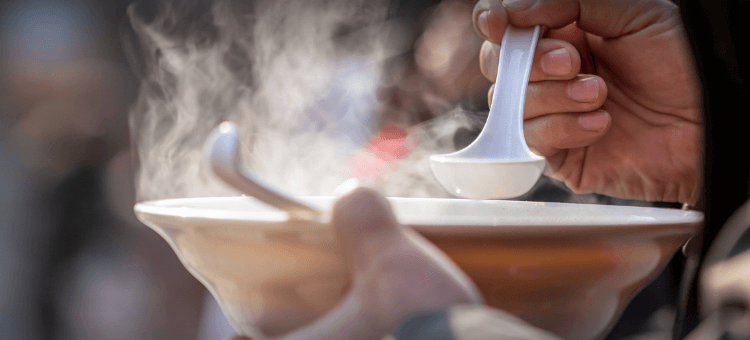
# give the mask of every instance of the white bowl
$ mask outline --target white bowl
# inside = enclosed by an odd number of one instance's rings
[[[669,209],[576,204],[443,199],[389,198],[400,223],[411,226],[445,252],[473,279],[490,305],[512,313],[532,324],[568,339],[594,339],[606,333],[632,297],[664,267],[673,254],[696,229],[704,217],[700,212]],[[348,279],[328,225],[314,222],[289,221],[286,215],[249,197],[178,199],[143,202],[135,205],[137,217],[165,238],[191,273],[209,289],[239,333],[259,338],[281,335],[313,321],[339,301],[348,286]],[[305,198],[325,211],[334,201],[329,197]]]

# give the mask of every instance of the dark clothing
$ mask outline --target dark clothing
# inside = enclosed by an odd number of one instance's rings
[[[546,331],[531,326],[522,320],[509,314],[481,305],[457,305],[448,310],[420,313],[407,319],[395,329],[392,335],[397,340],[561,340],[558,337]]]
[[[695,251],[688,255],[681,304],[674,335],[674,339],[681,339],[700,322],[697,300],[697,273],[702,269],[699,265],[699,260],[704,258],[713,240],[729,217],[748,197],[750,182],[750,157],[745,149],[747,145],[747,125],[739,123],[740,116],[744,116],[748,109],[747,100],[750,96],[750,52],[747,46],[747,16],[750,12],[750,2],[735,0],[694,0],[681,2],[681,12],[693,53],[702,88],[705,134],[704,183],[702,199],[705,204],[705,222],[703,232],[698,235]]]

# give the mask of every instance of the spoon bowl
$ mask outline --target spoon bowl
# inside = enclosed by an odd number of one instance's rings
[[[442,186],[453,195],[459,197],[483,200],[487,199],[510,198],[521,196],[530,190],[538,180],[544,170],[545,158],[533,159],[502,160],[452,157],[447,155],[436,155],[431,157],[431,165],[433,173],[442,175],[438,178]],[[493,180],[484,180],[488,178]]]
[[[453,153],[431,156],[430,160],[433,173],[440,184],[453,195],[464,198],[477,199],[506,199],[521,196],[533,187],[541,175],[545,165],[545,159],[533,153],[526,144],[523,132],[523,116],[526,91],[535,48],[541,29],[540,25],[529,29],[508,27],[501,45],[497,77],[492,106],[485,126],[475,141],[464,149]]]

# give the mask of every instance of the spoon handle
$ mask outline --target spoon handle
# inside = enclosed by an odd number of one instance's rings
[[[321,211],[304,202],[293,197],[287,194],[282,190],[267,182],[247,169],[237,169],[237,174],[227,177],[219,176],[226,182],[241,192],[252,196],[265,203],[287,212],[292,220],[315,220],[321,215]],[[218,173],[214,168],[214,173]]]
[[[489,138],[493,141],[485,141],[484,145],[490,145],[503,150],[500,154],[514,158],[527,158],[533,154],[526,144],[523,131],[523,118],[526,93],[535,50],[542,27],[538,26],[531,28],[520,28],[508,26],[502,41],[492,104],[486,124],[478,139],[483,138]]]
[[[297,199],[259,177],[250,170],[243,167],[240,160],[239,143],[239,128],[231,122],[222,122],[211,134],[206,143],[204,153],[209,162],[213,173],[227,184],[244,194],[251,196],[265,203],[287,212],[291,219],[302,220],[315,220],[322,215],[319,210],[307,203]]]

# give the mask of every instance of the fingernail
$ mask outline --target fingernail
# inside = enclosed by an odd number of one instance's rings
[[[522,11],[527,9],[533,6],[536,2],[536,0],[503,0],[503,6],[508,9],[515,11]]]
[[[600,81],[595,77],[590,77],[577,80],[570,83],[567,88],[567,93],[570,98],[576,101],[581,102],[592,102],[596,101],[599,95],[599,91]]]
[[[482,34],[483,34],[485,38],[489,38],[490,37],[489,32],[488,15],[489,11],[484,11],[479,15],[478,20],[478,26]]]
[[[578,117],[578,122],[582,129],[590,131],[598,132],[604,130],[607,126],[609,122],[609,118],[607,112],[600,112],[589,114],[584,114]]]
[[[541,68],[544,73],[550,76],[564,76],[569,74],[572,68],[572,59],[570,53],[564,48],[560,48],[547,53],[543,57],[541,61]]]

